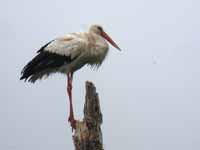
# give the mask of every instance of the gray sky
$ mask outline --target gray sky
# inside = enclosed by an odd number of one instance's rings
[[[108,150],[134,149],[141,150],[200,150],[200,144],[200,66],[200,46],[199,42],[200,36],[200,27],[199,12],[200,0],[174,0],[162,1],[158,0],[118,1],[114,0],[88,1],[74,1],[60,0],[56,1],[42,0],[7,0],[0,3],[0,46],[1,54],[0,65],[1,69],[0,88],[0,150],[38,150],[73,149],[71,128],[67,122],[68,114],[68,98],[66,94],[66,77],[58,74],[35,84],[26,83],[19,81],[20,73],[23,66],[34,56],[36,51],[44,44],[54,38],[69,32],[86,30],[88,25],[95,23],[102,24],[105,29],[119,45],[123,51],[119,52],[113,48],[110,49],[109,56],[98,71],[94,71],[89,68],[85,67],[76,73],[74,78],[73,97],[76,118],[82,118],[82,113],[85,91],[85,80],[94,81],[100,96],[100,101],[104,119],[103,128],[104,147]]]

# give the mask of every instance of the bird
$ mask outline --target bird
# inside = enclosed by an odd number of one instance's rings
[[[68,120],[71,124],[72,130],[76,128],[76,122],[74,118],[72,99],[72,82],[74,73],[85,65],[90,65],[90,66],[98,68],[102,63],[105,59],[108,53],[109,47],[108,42],[118,50],[122,50],[119,47],[104,30],[101,25],[94,24],[89,27],[88,31],[84,32],[77,32],[65,34],[65,35],[54,39],[49,42],[43,46],[36,52],[36,56],[30,61],[25,65],[21,72],[20,80],[28,81],[29,82],[34,83],[38,80],[45,78],[52,74],[57,73],[61,73],[67,75],[67,91],[69,99],[69,115]]]

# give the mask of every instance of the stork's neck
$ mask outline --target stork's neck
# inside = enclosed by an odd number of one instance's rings
[[[103,49],[108,49],[108,45],[105,39],[100,35],[94,32],[89,32],[89,36],[90,34],[89,39],[89,43],[91,43],[94,47],[95,45],[95,49],[100,49],[98,48]]]

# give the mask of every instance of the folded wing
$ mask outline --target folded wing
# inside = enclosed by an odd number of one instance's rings
[[[51,41],[42,47],[41,48],[41,49],[37,51],[37,55],[24,67],[21,73],[22,76],[21,76],[20,80],[27,80],[34,83],[37,79],[41,79],[44,76],[48,76],[52,73],[59,72],[61,67],[65,65],[66,66],[81,55],[82,50],[85,44],[81,39],[75,38],[72,36],[67,36],[65,37],[59,38],[52,41]]]

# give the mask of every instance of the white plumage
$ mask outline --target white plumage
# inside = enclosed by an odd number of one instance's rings
[[[108,50],[108,45],[104,39],[100,36],[96,34],[92,33],[84,32],[86,33],[75,33],[67,34],[67,35],[56,39],[47,46],[44,50],[45,51],[56,54],[69,57],[73,60],[73,59],[75,60],[70,63],[65,65],[66,71],[67,73],[72,70],[75,71],[81,67],[86,64],[95,65],[100,65],[104,59],[107,54]]]
[[[82,67],[86,64],[93,66],[100,66],[105,58],[108,52],[109,47],[106,40],[116,48],[120,50],[116,43],[106,34],[101,26],[97,25],[92,25],[88,32],[78,33],[74,33],[68,34],[62,37],[57,38],[48,43],[42,47],[37,51],[37,55],[23,68],[22,72],[21,80],[24,79],[34,83],[35,81],[44,77],[48,76],[53,73],[60,72],[68,75],[68,93],[70,101],[70,115],[69,120],[73,128],[75,128],[74,125],[75,122],[73,114],[72,99],[71,88],[72,90],[72,78],[74,72]]]

